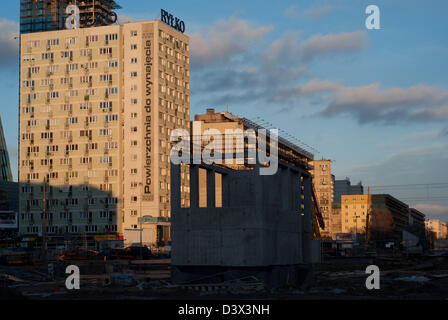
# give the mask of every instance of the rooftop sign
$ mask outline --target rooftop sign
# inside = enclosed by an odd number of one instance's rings
[[[182,33],[186,32],[184,31],[186,30],[184,21],[183,21],[178,18],[173,16],[173,15],[162,9],[161,10],[161,21],[167,24],[178,31]]]

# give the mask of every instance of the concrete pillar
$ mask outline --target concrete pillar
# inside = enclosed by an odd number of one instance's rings
[[[226,174],[222,174],[222,208],[227,208],[231,206],[230,201],[230,177]]]
[[[303,181],[304,185],[304,206],[305,204],[302,228],[303,232],[302,237],[302,247],[304,263],[311,263],[311,251],[312,229],[312,195],[311,190],[312,186],[311,181],[311,177],[308,173],[303,175],[304,179]]]
[[[251,179],[254,183],[254,192],[253,196],[255,200],[255,207],[258,208],[263,207],[268,204],[267,203],[266,199],[264,198],[263,191],[263,184],[265,180],[266,176],[262,176],[260,175],[261,176],[254,178],[256,179]],[[258,175],[260,174],[260,165],[257,160],[256,166],[255,164],[254,169],[251,173],[254,175]]]
[[[171,163],[170,173],[171,179],[171,187],[170,185],[171,191],[171,203],[172,211],[176,211],[176,210],[181,208],[181,189],[180,191],[181,183],[181,169],[180,165],[176,165]]]
[[[298,211],[297,206],[298,200],[298,191],[297,172],[294,170],[289,170],[290,176],[289,174],[290,186],[290,207],[292,211],[296,212]]]
[[[302,180],[302,172],[299,172],[298,178],[297,181],[297,185],[296,189],[298,193],[297,196],[296,200],[298,207],[298,212],[301,216],[302,212],[302,193],[303,195],[302,188],[303,185]]]
[[[215,180],[215,171],[213,170],[207,170],[207,208],[215,208],[216,206],[216,198],[215,191],[216,193]]]
[[[197,165],[191,164],[190,167],[190,207],[193,208],[199,208],[199,166]]]

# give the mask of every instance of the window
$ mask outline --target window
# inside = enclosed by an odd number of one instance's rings
[[[105,36],[106,41],[110,41],[109,40],[111,41],[119,39],[118,38],[118,34],[114,33],[113,34],[109,34]]]
[[[136,113],[131,113],[131,118],[137,118],[138,116],[138,114]]]
[[[100,109],[110,109],[111,111],[112,107],[112,103],[111,101],[109,102],[100,102],[99,107],[100,105]]]
[[[106,122],[111,122],[118,121],[118,115],[116,114],[114,115],[106,115],[105,118]]]
[[[138,172],[138,170],[134,168],[135,169],[131,169],[131,175],[136,175]]]
[[[59,45],[59,39],[50,39],[52,40],[47,40],[47,46],[55,46]]]
[[[137,58],[131,58],[131,64],[136,64],[137,62]]]
[[[136,50],[137,48],[137,44],[132,44],[131,46],[131,50]]]
[[[100,48],[100,53],[101,55],[108,54],[112,54],[112,48]]]
[[[134,37],[138,35],[138,32],[136,31],[131,31],[131,37]]]
[[[112,129],[100,129],[99,131],[99,135],[102,136],[108,136],[112,135]]]
[[[99,38],[98,35],[90,35],[92,36],[88,36],[87,35],[86,40],[87,43],[92,42],[97,42]]]
[[[137,146],[138,144],[138,142],[134,140],[132,141],[131,142],[131,146]]]
[[[138,73],[136,72],[131,72],[131,77],[135,77],[134,78],[138,76]]]

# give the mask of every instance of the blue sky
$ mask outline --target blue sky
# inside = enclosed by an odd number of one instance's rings
[[[250,118],[260,117],[281,128],[320,151],[316,156],[332,159],[336,178],[341,179],[347,176],[354,182],[362,180],[366,186],[415,184],[448,182],[448,76],[448,21],[446,17],[448,2],[441,0],[397,0],[258,1],[156,1],[127,0],[118,2],[124,7],[118,13],[122,21],[158,19],[161,7],[184,20],[191,40],[191,114],[203,113],[206,107],[213,107],[218,111],[228,110],[232,113]],[[12,162],[17,169],[18,101],[18,84],[15,33],[19,15],[19,0],[4,2],[0,16],[0,92],[2,99],[0,110],[4,125]],[[445,188],[438,201],[423,198],[399,188],[393,192],[409,199],[409,204],[417,206],[430,216],[448,219],[448,196]],[[365,8],[372,3],[381,9],[381,30],[367,30],[365,26]]]

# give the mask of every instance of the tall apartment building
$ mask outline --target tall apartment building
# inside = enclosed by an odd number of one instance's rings
[[[3,129],[1,117],[0,118],[0,182],[12,182],[13,179],[10,165],[9,154],[8,154],[6,142]]]
[[[324,220],[326,226],[324,230],[320,230],[322,237],[327,238],[333,238],[333,233],[331,229],[332,224],[331,220],[334,194],[333,180],[331,168],[331,160],[323,160],[315,160],[311,163],[314,167],[311,172],[313,176],[313,183],[316,193],[317,201]]]
[[[49,181],[46,189],[47,233],[53,239],[61,239],[68,234],[80,236],[90,242],[106,233],[124,236],[125,243],[140,242],[140,233],[147,244],[169,239],[170,205],[169,183],[170,179],[170,133],[175,128],[189,129],[190,112],[189,101],[189,38],[161,21],[146,21],[111,26],[22,34],[21,39],[20,151],[20,233],[24,235],[38,235],[42,233],[41,217],[44,194],[42,183]],[[188,199],[188,189],[181,196]]]

